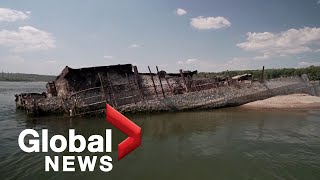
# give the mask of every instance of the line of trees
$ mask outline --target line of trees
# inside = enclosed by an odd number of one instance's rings
[[[283,77],[294,76],[298,75],[307,74],[310,80],[314,81],[319,80],[320,80],[320,66],[309,66],[311,67],[301,68],[292,68],[272,69],[266,69],[264,75],[266,79],[269,79]],[[247,73],[253,74],[252,75],[254,79],[258,79],[260,78],[262,74],[262,70],[235,70],[233,71],[213,72],[202,72],[198,73],[197,77],[205,77],[226,76],[230,76],[230,77]]]

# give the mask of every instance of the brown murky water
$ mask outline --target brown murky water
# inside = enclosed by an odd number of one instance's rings
[[[46,83],[0,82],[0,179],[126,179],[241,179],[320,179],[320,110],[304,111],[285,111],[275,110],[261,111],[236,108],[207,111],[170,113],[141,115],[132,115],[128,117],[143,128],[143,145],[121,161],[116,161],[116,144],[126,137],[118,131],[113,129],[114,152],[110,155],[113,159],[114,169],[108,173],[101,172],[97,166],[94,172],[80,172],[79,168],[76,172],[44,172],[44,156],[65,155],[71,155],[67,152],[61,153],[26,153],[21,151],[17,141],[19,133],[26,128],[33,128],[39,131],[44,128],[49,130],[49,134],[67,134],[69,128],[75,128],[77,133],[87,136],[94,134],[103,134],[105,129],[111,126],[101,118],[89,118],[75,119],[51,117],[39,118],[28,118],[20,111],[16,112],[13,94],[23,92],[42,92]],[[91,155],[87,151],[76,155]]]

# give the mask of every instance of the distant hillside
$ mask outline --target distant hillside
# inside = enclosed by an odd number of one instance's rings
[[[0,76],[0,81],[42,81],[46,82],[55,80],[56,76],[42,75],[33,74],[15,73],[1,73]]]

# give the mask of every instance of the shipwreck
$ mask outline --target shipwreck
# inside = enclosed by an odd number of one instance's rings
[[[155,73],[151,72],[150,67],[148,73],[139,73],[137,67],[130,64],[124,64],[122,65],[116,65],[73,69],[67,66],[63,70],[59,76],[53,81],[46,84],[46,92],[40,93],[24,93],[15,95],[16,107],[25,111],[28,115],[35,116],[40,116],[54,114],[68,116],[77,116],[97,114],[102,113],[105,109],[106,102],[122,113],[150,112],[159,111],[175,111],[210,108],[218,108],[232,106],[238,106],[250,102],[267,98],[278,95],[283,95],[295,93],[304,93],[319,96],[320,88],[319,84],[314,84],[310,83],[306,75],[292,77],[288,77],[266,80],[263,76],[258,80],[254,80],[251,74],[245,74],[232,77],[221,77],[201,78],[196,76],[197,71],[185,71],[181,70],[176,73],[168,73],[164,71],[159,71],[157,66]]]

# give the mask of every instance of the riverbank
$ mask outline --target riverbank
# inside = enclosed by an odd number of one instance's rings
[[[262,109],[260,108],[269,109],[315,109],[320,108],[320,97],[308,95],[309,94],[293,94],[289,95],[277,96],[263,100],[252,102],[241,106],[241,107],[248,108],[257,108]]]

